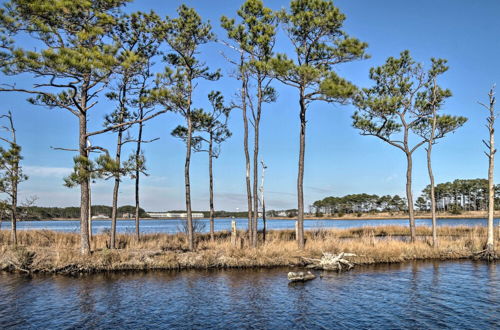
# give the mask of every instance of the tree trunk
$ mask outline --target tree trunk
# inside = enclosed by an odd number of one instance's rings
[[[416,230],[414,212],[413,202],[412,187],[412,154],[408,151],[406,155],[407,157],[407,161],[406,186],[406,190],[408,209],[409,216],[410,232],[411,237],[410,238],[412,243],[416,241]]]
[[[495,115],[493,106],[494,104],[494,100],[490,106],[491,114],[489,124],[489,154],[488,183],[488,217],[487,232],[487,236],[486,251],[494,251],[494,193],[494,156],[496,151],[494,144],[494,127]]]
[[[436,109],[434,108],[433,112],[433,116],[430,137],[428,142],[427,153],[427,163],[428,171],[430,182],[430,192],[431,206],[432,228],[432,244],[435,249],[438,245],[437,236],[437,227],[436,208],[435,189],[435,185],[434,178],[431,161],[432,149],[434,142],[435,133],[437,121]]]
[[[248,223],[248,236],[250,242],[253,236],[252,205],[252,197],[250,177],[250,160],[248,144],[248,123],[246,101],[247,82],[245,74],[242,72],[241,76],[242,82],[242,89],[241,93],[242,103],[242,109],[244,132],[244,149],[246,169],[246,179],[247,201]],[[243,64],[243,57],[242,62]]]
[[[306,107],[304,95],[304,90],[305,89],[301,88],[300,93],[300,97],[299,101],[300,105],[300,122],[301,126],[300,133],[300,144],[299,153],[298,172],[297,187],[298,209],[297,220],[298,226],[297,237],[298,245],[299,249],[303,250],[305,246],[304,233],[304,211],[303,188],[304,167],[305,147],[306,121]]]
[[[261,113],[262,94],[261,89],[261,82],[259,79],[257,87],[257,112],[254,117],[254,143],[253,166],[253,197],[254,195],[253,204],[253,211],[252,245],[255,249],[258,244],[258,211],[259,207],[258,188],[258,164],[259,142],[259,129]]]
[[[140,179],[140,171],[138,167],[136,167],[135,176],[135,232],[136,240],[139,241],[140,239],[140,221],[139,217],[140,209],[140,193],[139,189]],[[139,126],[138,138],[136,152],[136,166],[137,166],[139,159],[141,155],[141,145],[143,126],[142,121]],[[140,119],[143,119],[143,111],[141,107],[140,114]]]
[[[432,241],[433,247],[437,247],[438,242],[437,241],[437,225],[436,210],[435,187],[434,177],[432,169],[431,160],[432,146],[433,144],[432,139],[429,143],[427,151],[427,159],[428,171],[430,182],[430,196],[431,206],[432,228]]]
[[[89,239],[90,244],[92,241],[92,203],[91,188],[92,190],[91,183],[91,179],[89,176],[88,180],[89,192],[88,204],[89,202],[88,209],[89,214],[88,217],[88,223]],[[88,151],[88,158],[90,155],[90,151]]]
[[[213,243],[215,239],[214,234],[214,215],[215,211],[214,210],[213,181],[213,164],[212,166],[213,158],[213,138],[212,133],[210,133],[209,148],[209,153],[208,151],[209,159],[209,185],[210,207],[210,238]]]
[[[80,184],[81,191],[80,198],[80,225],[81,247],[81,253],[85,255],[90,254],[90,246],[89,235],[88,220],[89,211],[88,207],[89,201],[89,181],[86,177]],[[86,135],[87,131],[87,123],[86,112],[82,112],[79,117],[79,154],[82,159],[88,159],[87,146],[87,139]],[[90,176],[89,169],[82,164],[79,165],[85,168],[80,168],[80,173],[85,173]],[[84,100],[81,103],[86,104]]]
[[[12,181],[12,186],[11,207],[11,240],[13,245],[17,245],[17,186],[18,166],[14,165],[13,174],[14,177]]]
[[[266,238],[266,214],[264,197],[262,195],[262,210],[263,228],[263,241],[265,244]]]
[[[188,108],[186,113],[187,119],[187,130],[188,128],[186,145],[187,145],[186,153],[185,166],[185,189],[186,209],[187,215],[188,237],[188,247],[190,251],[194,251],[194,238],[192,216],[191,204],[190,185],[190,163],[191,153],[192,125],[191,110]]]
[[[120,180],[120,173],[115,174],[114,183],[113,194],[112,207],[111,228],[111,232],[110,249],[116,249],[116,234],[117,212],[118,199]],[[121,154],[122,138],[123,130],[119,128],[117,142],[117,146],[115,160],[121,167]]]

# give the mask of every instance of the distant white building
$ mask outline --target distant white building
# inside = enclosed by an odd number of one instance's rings
[[[147,212],[151,218],[187,218],[187,213],[182,213],[162,212]],[[201,218],[205,217],[203,213],[192,213],[192,217],[195,218]]]
[[[100,214],[92,216],[93,221],[95,219],[99,220],[97,219],[109,219],[109,217],[105,215]]]

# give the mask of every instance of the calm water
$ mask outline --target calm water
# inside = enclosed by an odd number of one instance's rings
[[[395,225],[408,225],[408,219],[384,220],[328,220],[306,220],[304,225],[305,229],[330,228],[346,228],[368,226]],[[79,221],[64,221],[30,221],[18,222],[18,229],[45,229],[68,232],[79,232]],[[181,219],[175,220],[170,219],[168,220],[141,220],[140,224],[141,232],[146,233],[175,233],[183,230],[182,224],[186,221]],[[488,220],[484,219],[438,219],[438,225],[456,226],[460,225],[473,226],[486,226]],[[267,229],[295,229],[295,220],[267,220]],[[133,220],[119,220],[117,223],[117,231],[126,233],[135,231],[135,224]],[[93,220],[93,233],[99,233],[110,228],[111,224],[111,220]],[[231,219],[215,219],[215,231],[230,230],[231,226]],[[209,228],[209,219],[200,219],[194,221],[202,227],[199,231],[208,232]],[[247,229],[247,219],[236,219],[238,229]],[[431,226],[431,219],[417,219],[415,224],[423,226]],[[1,229],[10,229],[10,223],[3,221]],[[495,218],[495,225],[499,226],[500,220]],[[262,221],[260,221],[259,228],[262,228]]]
[[[398,329],[403,328],[500,329],[500,264],[465,262],[430,262],[364,267],[359,267],[348,273],[334,274],[305,283],[289,285],[286,278],[287,269],[165,272],[93,275],[76,278],[57,276],[26,276],[0,273],[0,327],[5,328],[34,329],[100,328],[127,328],[132,329],[155,328],[226,328],[230,329],[251,328],[267,329],[368,328]]]

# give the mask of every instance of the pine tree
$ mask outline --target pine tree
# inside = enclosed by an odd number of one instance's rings
[[[159,75],[157,81],[157,86],[154,92],[157,99],[167,109],[181,114],[185,120],[187,129],[185,167],[185,187],[188,240],[189,249],[193,251],[195,247],[193,227],[191,203],[190,164],[192,147],[193,121],[192,115],[193,111],[193,95],[197,80],[202,79],[213,81],[219,79],[220,75],[218,71],[210,72],[208,67],[198,59],[199,50],[200,46],[214,40],[215,36],[211,31],[210,23],[205,23],[194,9],[181,5],[178,9],[178,18],[166,18],[167,32],[164,38],[171,50],[165,57],[166,63],[174,68],[166,67],[165,72]]]
[[[348,36],[342,29],[343,24],[346,17],[335,7],[331,1],[321,0],[292,0],[289,11],[282,11],[279,16],[295,52],[295,60],[289,59],[285,54],[279,54],[272,62],[275,77],[283,83],[297,89],[299,97],[300,141],[297,186],[298,210],[298,235],[297,239],[299,248],[304,249],[304,198],[303,188],[306,135],[306,115],[311,103],[317,101],[345,104],[353,97],[357,89],[354,85],[336,74],[334,68],[340,64],[366,58],[365,51],[367,44]]]

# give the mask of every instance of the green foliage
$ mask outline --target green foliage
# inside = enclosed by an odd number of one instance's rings
[[[21,147],[15,143],[11,143],[9,148],[7,150],[0,146],[0,192],[7,194],[11,198],[17,189],[17,185],[22,182],[28,179],[27,175],[23,174],[22,167],[20,166],[20,162],[23,158],[21,155]]]
[[[5,143],[8,147],[6,148],[0,146],[0,193],[5,193],[8,197],[8,202],[14,209],[17,205],[18,185],[29,178],[23,173],[23,169],[20,163],[23,158],[21,154],[22,149],[20,145],[17,144],[16,139],[16,131],[14,125],[13,116],[10,111],[5,115],[0,116],[0,118],[4,118],[8,121],[9,125],[2,125],[3,130],[7,131],[11,136],[10,138],[0,137],[0,140]]]
[[[93,98],[93,94],[87,95],[87,89],[100,85],[112,74],[118,64],[116,56],[120,46],[112,37],[112,31],[117,22],[120,7],[129,1],[121,0],[97,0],[77,1],[55,0],[13,0],[6,3],[0,12],[0,27],[4,33],[13,36],[26,32],[33,38],[41,42],[44,47],[26,50],[13,43],[8,48],[4,48],[2,56],[4,60],[1,65],[5,74],[10,75],[24,73],[31,73],[40,79],[47,78],[46,82],[35,86],[31,91],[35,96],[29,100],[34,104],[68,109],[77,115],[79,111],[87,111],[82,106],[82,97]],[[53,87],[51,91],[44,90],[43,87]],[[51,92],[54,88],[61,92]]]
[[[419,197],[418,197],[415,203],[416,208],[417,207],[419,211],[428,211],[429,207],[428,206],[426,199],[421,196]]]
[[[146,159],[143,151],[141,151],[138,155],[134,153],[129,155],[129,158],[123,163],[123,167],[128,175],[133,179],[135,179],[138,172],[139,173],[148,176],[146,164]]]
[[[406,140],[396,138],[396,134],[413,131],[425,140],[429,139],[432,128],[433,115],[441,108],[447,98],[452,95],[450,90],[441,88],[436,82],[437,78],[448,70],[445,59],[431,59],[432,67],[426,72],[421,64],[414,61],[408,51],[403,51],[399,58],[389,57],[384,65],[370,69],[370,77],[375,83],[374,87],[366,88],[356,97],[355,104],[359,110],[353,116],[353,126],[361,131],[361,135],[373,135],[399,148],[409,152],[416,149],[410,149]],[[434,139],[438,139],[455,130],[466,122],[466,118],[443,115],[437,117]]]
[[[221,25],[227,32],[227,36],[238,44],[239,48],[248,54],[250,54],[255,62],[252,64],[256,70],[262,70],[265,63],[258,63],[269,59],[272,55],[272,49],[274,45],[277,25],[277,18],[275,14],[271,9],[264,7],[262,0],[247,0],[237,12],[240,19],[240,23],[236,25],[236,20],[228,18],[225,16],[221,17]]]
[[[338,213],[340,214],[379,211],[406,211],[406,201],[397,195],[391,196],[388,195],[384,196],[373,195],[362,193],[364,194],[354,194],[337,197],[331,196],[314,202],[313,205],[317,213],[330,214]]]
[[[211,105],[211,112],[206,112],[201,109],[197,109],[191,112],[191,117],[193,134],[191,142],[192,148],[197,152],[209,152],[211,157],[217,158],[220,154],[220,144],[231,137],[232,133],[228,130],[227,120],[232,107],[225,105],[223,95],[218,91],[213,91],[207,96]],[[188,131],[185,126],[179,125],[171,133],[171,135],[186,142]]]
[[[451,211],[459,206],[460,210],[471,211],[486,211],[488,207],[488,179],[456,179],[455,181],[440,183],[435,186],[435,193],[437,210],[442,211]],[[496,210],[500,209],[500,185],[495,185],[495,208]],[[430,184],[423,189],[421,198],[427,201],[430,201]]]
[[[146,87],[149,78],[152,77],[150,70],[153,58],[159,54],[160,40],[165,33],[165,25],[158,15],[153,12],[148,14],[139,12],[128,15],[124,15],[118,19],[118,23],[113,30],[113,34],[118,41],[120,46],[117,56],[119,66],[116,68],[115,77],[116,84],[111,85],[112,91],[106,94],[109,99],[116,102],[117,105],[115,111],[105,117],[104,127],[110,127],[133,120],[141,119],[139,113],[131,112],[131,108],[150,107],[153,105],[151,99],[150,92]],[[114,131],[126,131],[130,126],[125,124]]]
[[[279,14],[280,21],[282,22],[295,50],[295,61],[289,58],[284,54],[280,54],[272,60],[272,65],[276,78],[284,83],[302,90],[302,97],[309,102],[316,100],[345,103],[354,95],[357,89],[354,85],[337,75],[333,70],[336,65],[368,57],[365,52],[367,44],[349,36],[342,29],[345,17],[331,1],[319,0],[296,0],[291,1],[289,13],[283,10]]]
[[[99,177],[99,173],[96,168],[95,162],[91,161],[86,157],[80,156],[76,156],[73,158],[74,162],[73,172],[68,176],[64,178],[64,185],[69,188],[72,188],[79,185],[83,182],[91,179]]]
[[[192,95],[194,87],[193,81],[197,79],[215,80],[219,79],[220,75],[219,71],[214,72],[210,72],[208,67],[197,58],[200,46],[209,42],[215,40],[215,36],[211,31],[211,27],[209,23],[203,22],[201,18],[194,9],[181,5],[177,11],[179,16],[176,18],[167,18],[166,29],[166,33],[164,39],[173,51],[165,55],[164,59],[168,65],[163,73],[157,75],[156,87],[153,91],[154,98],[167,108],[180,113],[186,118],[191,110]]]
[[[60,219],[76,219],[80,218],[80,207],[66,207],[62,208],[56,207],[48,207],[32,206],[30,211],[31,211],[28,219],[31,220],[35,219],[37,220]],[[111,218],[112,207],[103,205],[92,205],[92,215],[103,215]],[[118,210],[119,217],[126,213],[135,214],[135,206],[127,205],[118,207]],[[140,217],[144,218],[149,216],[144,209],[140,208]],[[23,207],[19,207],[19,212],[22,213],[24,209]]]

